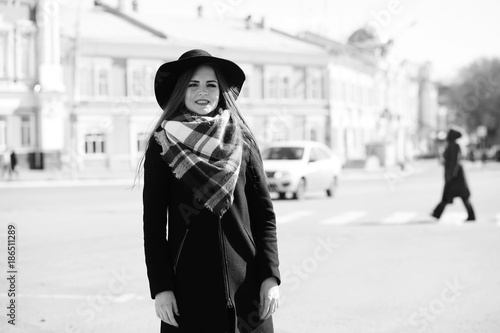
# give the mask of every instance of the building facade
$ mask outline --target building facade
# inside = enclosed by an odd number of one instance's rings
[[[70,28],[64,33],[63,46],[66,87],[74,93],[73,104],[67,106],[70,113],[66,143],[71,143],[65,155],[68,163],[85,169],[94,168],[128,169],[136,166],[143,153],[145,141],[162,111],[156,103],[153,86],[156,70],[163,62],[175,60],[185,51],[195,48],[203,48],[215,56],[231,59],[240,65],[246,74],[246,81],[238,101],[260,144],[264,146],[271,141],[293,139],[306,139],[324,141],[330,128],[327,92],[327,54],[319,47],[292,39],[252,21],[223,21],[204,18],[186,19],[173,17],[155,24],[155,18],[143,18],[133,11],[125,13],[103,3],[80,12],[80,24],[76,32]],[[134,22],[140,18],[149,23],[148,27],[140,26]],[[213,34],[208,42],[202,38],[207,30]],[[105,33],[99,29],[100,22],[110,27]]]
[[[0,1],[0,153],[12,148],[21,157],[38,148],[39,141],[37,127],[37,112],[39,104],[34,88],[38,80],[36,53],[37,44],[36,35],[37,29],[34,21],[32,8],[29,4],[23,3],[10,4]]]
[[[231,59],[241,66],[247,78],[238,101],[261,146],[277,140],[302,139],[320,141],[332,147],[345,164],[362,164],[371,156],[377,157],[381,165],[389,165],[411,157],[422,108],[418,68],[410,64],[390,62],[381,54],[315,36],[292,36],[266,26],[263,21],[204,18],[201,9],[197,18],[159,17],[146,17],[137,11],[137,6],[123,6],[127,1],[118,1],[115,7],[101,1],[64,2],[52,0],[42,0],[36,7],[28,1],[20,1],[28,9],[27,14],[16,14],[23,5],[3,4],[9,11],[8,19],[0,17],[0,43],[11,45],[0,59],[0,94],[7,97],[0,102],[0,148],[10,146],[29,157],[32,152],[42,152],[45,167],[55,167],[72,174],[76,171],[97,169],[130,170],[135,168],[144,151],[144,144],[162,111],[154,98],[154,74],[163,62],[175,60],[185,51],[195,48],[205,49],[215,56]],[[13,59],[26,59],[24,63],[13,65]],[[16,34],[31,37],[16,41]],[[432,91],[432,85],[427,85],[426,91]],[[18,52],[17,57],[6,53]]]

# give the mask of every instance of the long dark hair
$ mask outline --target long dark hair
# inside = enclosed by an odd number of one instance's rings
[[[220,93],[219,98],[219,102],[217,108],[224,110],[229,109],[232,118],[241,131],[243,144],[253,152],[258,152],[258,145],[254,135],[249,126],[245,118],[241,112],[236,102],[236,97],[239,92],[234,87],[230,87],[225,77],[220,69],[215,64],[205,63],[187,70],[180,75],[169,99],[163,110],[162,114],[149,134],[146,139],[144,152],[138,163],[134,184],[144,171],[143,166],[146,153],[155,131],[160,128],[163,121],[174,118],[179,112],[183,112],[185,108],[185,95],[189,84],[196,71],[202,66],[209,66],[214,70],[219,86]]]

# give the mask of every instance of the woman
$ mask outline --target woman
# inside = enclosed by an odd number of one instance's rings
[[[146,262],[151,295],[155,302],[157,316],[161,319],[161,332],[259,332],[266,333],[273,332],[272,314],[279,305],[279,275],[275,215],[268,191],[258,147],[252,133],[234,102],[245,80],[244,72],[231,61],[214,57],[204,50],[192,50],[183,54],[178,60],[164,64],[158,69],[155,80],[155,96],[163,112],[148,143],[144,163],[144,238]]]
[[[461,197],[468,214],[467,221],[475,221],[475,214],[469,199],[470,193],[466,180],[463,168],[460,162],[461,158],[461,151],[459,146],[455,141],[463,135],[458,131],[454,129],[449,129],[447,136],[447,146],[443,154],[445,174],[445,184],[443,194],[441,201],[433,211],[432,216],[438,219],[441,217],[446,205],[452,203],[455,197]]]

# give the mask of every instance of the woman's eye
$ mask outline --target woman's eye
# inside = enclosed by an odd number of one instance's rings
[[[198,85],[195,83],[191,83],[187,86],[190,87],[195,87]]]

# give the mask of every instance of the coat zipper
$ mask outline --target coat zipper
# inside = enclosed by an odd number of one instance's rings
[[[218,229],[220,242],[221,252],[222,256],[223,274],[225,289],[226,299],[226,303],[228,308],[233,308],[233,304],[230,295],[230,291],[228,279],[228,275],[227,258],[224,238],[223,235],[221,224],[221,220],[219,217],[218,222]]]
[[[176,273],[176,271],[179,259],[185,242],[187,236],[189,231],[189,228],[187,228],[185,232],[182,240],[178,251],[176,256],[173,269],[174,271],[174,276]]]

